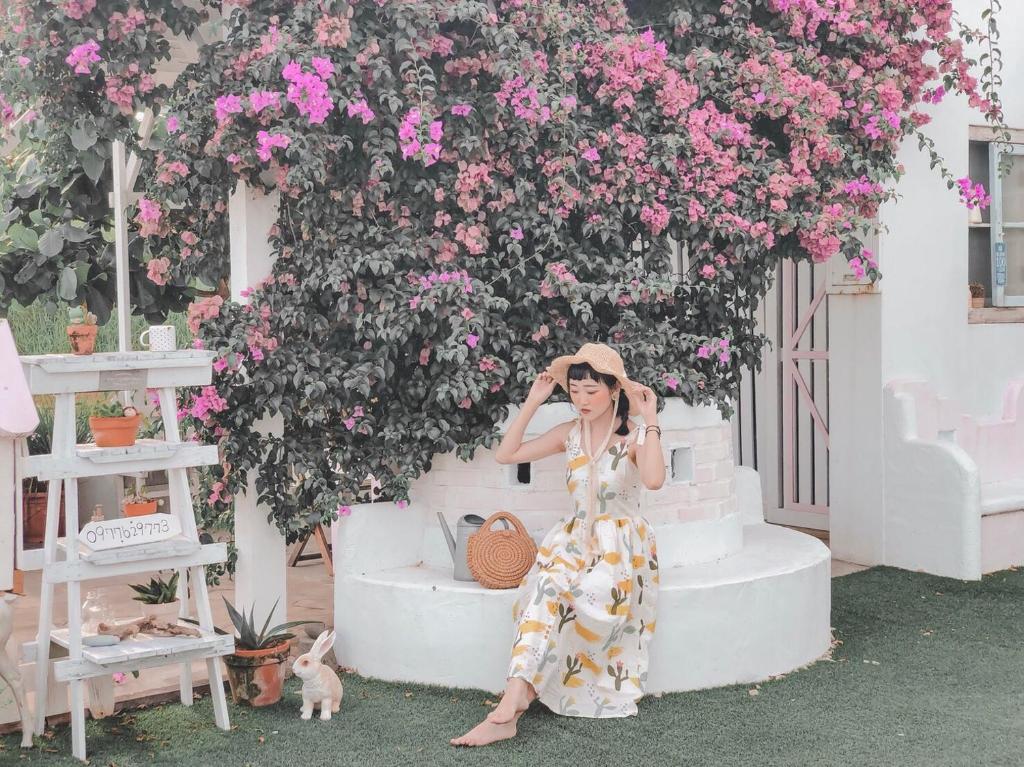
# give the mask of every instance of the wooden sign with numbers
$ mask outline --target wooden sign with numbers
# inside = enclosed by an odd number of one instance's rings
[[[180,521],[174,516],[160,513],[136,517],[90,522],[79,532],[79,540],[90,549],[99,551],[167,540],[181,534]]]

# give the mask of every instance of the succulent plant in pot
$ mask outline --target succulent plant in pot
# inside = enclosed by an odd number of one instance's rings
[[[224,657],[232,697],[235,703],[246,704],[256,707],[271,705],[280,699],[290,647],[290,640],[296,636],[287,630],[313,621],[293,621],[270,627],[270,622],[279,602],[274,603],[261,629],[257,630],[252,607],[246,615],[244,608],[241,613],[225,598],[226,607],[235,631],[235,652]]]
[[[94,350],[98,328],[96,315],[88,311],[85,305],[69,308],[69,323],[66,329],[72,352],[77,355],[85,355],[92,354]]]
[[[166,581],[159,576],[151,578],[148,584],[130,584],[130,588],[137,593],[133,599],[142,603],[144,614],[158,620],[171,621],[177,620],[180,605],[177,594],[178,588],[179,574],[176,570],[173,575]]]
[[[89,417],[89,424],[95,444],[100,447],[126,447],[134,445],[142,417],[133,406],[124,406],[115,400],[104,403],[100,403],[94,406]]]
[[[162,500],[148,498],[147,489],[144,485],[135,492],[125,496],[122,502],[122,506],[125,517],[135,517],[148,515],[156,513],[158,506],[162,504]]]

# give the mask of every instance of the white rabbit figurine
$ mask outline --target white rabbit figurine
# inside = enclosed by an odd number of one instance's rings
[[[320,718],[324,720],[331,720],[331,714],[339,711],[343,694],[342,684],[336,672],[320,662],[324,654],[333,647],[336,635],[334,631],[325,630],[315,640],[309,652],[298,657],[293,664],[293,670],[296,676],[303,680],[302,695],[303,701],[301,719],[306,720],[311,719],[315,705],[319,704],[321,709]]]

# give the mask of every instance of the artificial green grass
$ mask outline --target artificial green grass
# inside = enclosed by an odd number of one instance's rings
[[[19,354],[26,355],[69,353],[70,347],[66,333],[68,314],[65,306],[54,312],[48,312],[42,302],[37,302],[28,307],[15,304],[10,307],[7,318],[11,324],[12,331]],[[112,316],[109,322],[99,327],[95,351],[100,352],[116,351],[118,347],[116,317]],[[192,335],[188,328],[185,313],[171,313],[165,323],[176,326],[176,339],[178,348],[188,348],[192,341]],[[132,318],[132,335],[134,348],[139,349],[138,336],[150,325],[144,318],[136,316]]]
[[[289,765],[532,765],[738,765],[936,767],[941,765],[1020,766],[1024,760],[1024,569],[1001,571],[976,582],[961,582],[882,566],[833,580],[833,625],[838,643],[831,658],[774,681],[644,699],[638,717],[619,721],[560,718],[536,704],[521,721],[517,739],[482,749],[453,749],[447,741],[478,722],[488,710],[486,693],[383,683],[346,676],[343,709],[331,722],[299,720],[298,684],[290,682],[283,702],[263,710],[230,707],[233,732],[216,730],[208,697],[189,709],[171,704],[86,724],[92,765],[215,765],[219,767]],[[19,753],[16,735],[1,740],[0,764],[71,765],[69,728],[61,726],[51,738],[38,740],[45,749]]]

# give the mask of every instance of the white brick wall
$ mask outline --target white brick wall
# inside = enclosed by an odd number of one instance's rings
[[[549,527],[571,510],[571,503],[565,489],[565,457],[562,453],[532,464],[530,485],[520,485],[515,482],[515,466],[498,464],[489,450],[478,450],[472,462],[463,462],[452,453],[434,457],[432,470],[413,485],[413,499],[443,511],[452,525],[463,514],[474,513],[485,517],[500,509],[515,513],[531,530]],[[668,461],[669,446],[688,445],[693,447],[694,477],[692,482],[672,483],[670,471],[665,485],[657,492],[643,491],[642,512],[654,523],[681,522],[719,519],[737,509],[730,425],[702,409],[687,408],[680,403],[671,403],[659,417]]]

